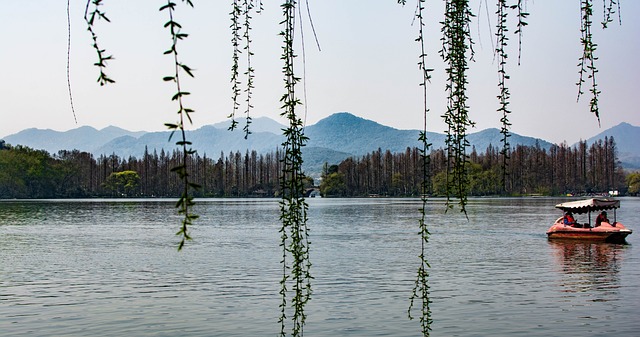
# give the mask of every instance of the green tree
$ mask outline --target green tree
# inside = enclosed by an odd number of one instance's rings
[[[640,171],[635,171],[637,172],[630,173],[626,178],[626,184],[628,188],[628,194],[633,195],[639,195],[640,193]]]
[[[3,150],[0,150],[0,198],[50,198],[58,196],[59,188],[61,187],[58,166],[58,162],[54,159],[45,151],[32,149],[27,147],[19,146],[13,147],[5,145]]]
[[[331,173],[323,179],[320,185],[320,192],[323,197],[340,197],[345,196],[347,192],[344,174],[339,172]]]
[[[0,198],[15,198],[24,196],[26,192],[26,188],[23,175],[24,169],[24,163],[15,151],[10,150],[10,148],[6,148],[0,151]]]
[[[116,196],[122,196],[126,197],[134,195],[140,183],[140,177],[138,173],[130,170],[124,171],[111,173],[107,179],[105,183],[105,188],[112,192]]]
[[[400,173],[393,173],[391,177],[391,194],[394,195],[406,195],[407,191],[404,188],[405,184],[403,175]]]
[[[500,173],[497,166],[490,169],[483,169],[481,164],[477,163],[470,163],[469,166],[470,172],[468,173],[470,178],[469,185],[471,195],[500,195],[501,187]]]
[[[446,195],[447,176],[447,172],[445,171],[439,171],[432,179],[432,193],[436,196],[442,196]]]

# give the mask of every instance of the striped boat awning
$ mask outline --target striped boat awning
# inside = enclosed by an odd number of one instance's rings
[[[599,211],[603,210],[616,209],[620,207],[620,201],[612,199],[601,199],[594,198],[590,199],[576,201],[563,203],[554,206],[566,212],[570,212],[578,214],[581,214],[593,211]]]

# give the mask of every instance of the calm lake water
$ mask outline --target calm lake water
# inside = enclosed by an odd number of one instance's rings
[[[280,262],[278,200],[250,199],[200,199],[196,208],[201,217],[191,231],[194,239],[181,253],[176,251],[179,218],[171,200],[147,200],[0,201],[0,336],[274,336],[278,334]],[[616,218],[636,232],[627,238],[628,245],[548,242],[545,231],[561,213],[552,206],[567,199],[538,198],[518,199],[471,199],[468,221],[455,210],[445,215],[442,200],[430,201],[429,220],[432,236],[429,248],[434,336],[638,336],[640,329],[640,198],[623,198]],[[308,199],[312,246],[313,297],[307,308],[306,336],[419,336],[419,321],[406,319],[409,300],[419,262],[418,210],[421,202],[413,199]]]

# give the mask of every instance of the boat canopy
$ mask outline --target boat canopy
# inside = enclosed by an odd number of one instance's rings
[[[554,206],[566,212],[570,211],[570,212],[578,214],[582,214],[587,213],[593,211],[600,211],[605,210],[616,209],[620,207],[620,201],[612,199],[589,199],[570,202],[562,203]]]

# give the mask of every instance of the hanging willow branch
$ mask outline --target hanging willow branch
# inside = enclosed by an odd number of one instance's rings
[[[107,61],[108,61],[113,59],[112,55],[105,55],[105,50],[100,48],[98,44],[98,38],[94,30],[94,25],[97,19],[102,19],[108,22],[110,22],[105,12],[100,11],[100,7],[102,4],[102,0],[89,0],[86,5],[84,18],[87,24],[87,28],[91,35],[93,42],[93,46],[98,56],[98,61],[94,65],[98,67],[100,73],[97,82],[102,86],[109,83],[114,83],[115,81],[108,77],[104,71],[107,65]],[[89,13],[90,4],[94,5],[93,11]]]
[[[77,119],[73,99],[70,71],[71,42],[71,27],[70,4],[70,0],[67,0],[66,15],[67,13],[67,27],[68,31],[67,44],[67,52],[66,69],[66,73],[67,83],[70,105],[74,119],[74,120],[77,125]]]
[[[603,0],[603,21],[601,22],[602,26],[603,30],[604,29],[608,28],[608,24],[612,22],[613,22],[612,15],[616,13],[614,6],[617,6],[618,19],[620,25],[621,24],[620,5],[620,1],[610,0],[609,1],[607,6],[606,0]]]
[[[595,53],[597,46],[593,41],[591,30],[592,23],[593,7],[591,0],[581,0],[581,41],[583,48],[583,53],[579,60],[579,71],[578,92],[577,101],[579,101],[580,97],[584,92],[582,90],[582,85],[585,81],[584,76],[591,80],[591,87],[589,90],[592,95],[590,102],[590,111],[595,114],[600,125],[600,120],[598,104],[598,99],[600,92],[597,87],[596,76],[597,71],[595,64],[596,59]]]
[[[237,126],[238,123],[235,119],[236,113],[240,106],[239,99],[241,91],[240,87],[241,83],[239,79],[239,60],[241,51],[240,48],[240,36],[241,26],[240,24],[241,8],[238,0],[232,0],[232,11],[230,12],[232,24],[231,24],[233,53],[232,60],[232,74],[231,78],[233,107],[232,112],[227,118],[231,118],[231,124],[228,130],[234,130]]]
[[[497,111],[502,114],[501,119],[501,128],[500,132],[502,136],[501,140],[502,144],[502,149],[500,152],[502,156],[502,165],[501,185],[504,192],[506,189],[506,178],[508,170],[508,162],[510,154],[510,144],[508,140],[511,135],[509,131],[511,124],[507,116],[512,112],[509,109],[509,103],[510,95],[509,88],[505,85],[510,76],[506,74],[507,55],[506,50],[508,38],[506,34],[508,30],[507,25],[508,6],[506,0],[498,0],[496,13],[497,17],[497,30],[496,35],[497,39],[495,52],[498,60],[498,85],[500,93],[497,97],[499,101],[499,107]]]
[[[466,90],[468,82],[467,78],[468,60],[473,60],[472,41],[470,35],[470,22],[473,15],[470,9],[468,0],[447,0],[445,4],[445,16],[442,25],[442,47],[440,54],[447,65],[445,71],[447,75],[446,91],[448,91],[447,108],[443,118],[448,127],[446,134],[445,143],[447,147],[447,198],[446,202],[447,208],[452,208],[451,195],[456,197],[462,212],[466,213],[468,178],[466,171],[468,160],[466,149],[470,144],[467,139],[467,131],[469,127],[473,127],[474,123],[469,119]]]
[[[516,5],[511,5],[511,9],[517,9],[517,15],[518,21],[517,28],[515,32],[518,36],[518,65],[520,65],[521,59],[522,47],[522,43],[523,31],[524,27],[528,25],[526,20],[530,13],[525,12],[524,5],[524,0],[518,0]]]
[[[292,328],[292,336],[303,336],[306,317],[305,306],[312,296],[309,251],[309,230],[307,226],[307,214],[308,206],[304,197],[304,175],[302,171],[302,148],[308,139],[303,133],[303,121],[296,115],[296,107],[302,103],[296,96],[295,88],[300,79],[294,74],[294,61],[296,56],[293,49],[294,37],[296,0],[287,0],[281,6],[284,18],[282,22],[283,53],[281,58],[284,62],[283,70],[285,87],[285,93],[280,99],[283,111],[280,115],[287,119],[289,123],[288,128],[283,131],[287,141],[283,142],[284,153],[281,183],[282,198],[280,205],[282,226],[280,230],[281,236],[282,258],[281,262],[283,270],[280,293],[282,300],[280,305],[281,313],[279,320],[281,327],[280,336],[286,336],[286,330],[287,312],[293,311],[291,318]],[[293,293],[289,303],[289,291]]]
[[[254,82],[255,72],[251,64],[252,56],[254,55],[250,48],[252,41],[250,37],[251,23],[252,18],[251,14],[254,8],[253,0],[244,0],[244,9],[243,14],[245,19],[244,24],[244,29],[243,38],[245,42],[245,45],[247,68],[244,74],[247,78],[247,83],[245,91],[246,95],[245,103],[246,103],[245,113],[246,119],[246,123],[243,129],[246,140],[251,133],[249,128],[252,121],[250,114],[250,112],[253,107],[251,99],[252,99],[252,94],[254,87]]]
[[[426,217],[427,197],[430,178],[429,165],[430,159],[428,150],[431,144],[428,143],[427,132],[428,98],[427,85],[431,77],[430,72],[434,69],[430,69],[426,67],[425,28],[424,16],[425,10],[425,0],[417,0],[417,6],[415,18],[418,22],[419,28],[419,34],[415,41],[420,42],[420,51],[418,66],[422,74],[422,81],[420,84],[423,94],[423,118],[424,124],[419,136],[419,140],[422,145],[420,153],[423,177],[421,185],[421,200],[422,204],[420,209],[421,217],[419,221],[419,230],[421,241],[420,265],[418,269],[415,283],[410,300],[408,311],[408,315],[409,319],[413,319],[411,312],[415,301],[419,300],[421,304],[420,320],[422,335],[426,337],[430,334],[432,321],[430,303],[431,305],[428,267],[430,268],[426,253],[426,247],[429,241],[430,233],[427,226]]]
[[[188,167],[189,158],[196,152],[191,148],[192,142],[187,140],[185,125],[185,119],[192,123],[190,114],[195,111],[185,107],[183,99],[191,93],[182,90],[181,83],[181,74],[185,74],[193,78],[193,70],[185,64],[180,62],[177,48],[178,42],[188,37],[188,34],[182,32],[180,24],[174,20],[174,14],[177,4],[169,0],[166,5],[161,6],[159,11],[167,11],[169,15],[169,21],[165,23],[164,27],[169,29],[172,41],[171,46],[164,54],[173,56],[174,69],[172,75],[164,77],[162,80],[175,83],[177,91],[172,97],[172,101],[177,101],[179,108],[178,112],[179,118],[177,124],[167,123],[165,124],[171,132],[170,140],[176,131],[180,132],[181,139],[175,143],[181,148],[182,156],[180,164],[170,170],[177,174],[182,181],[183,186],[182,193],[176,205],[179,210],[178,212],[184,216],[180,230],[176,234],[182,237],[178,247],[178,251],[182,249],[186,241],[191,239],[188,233],[188,228],[198,216],[192,213],[192,209],[195,204],[193,200],[192,190],[200,188],[200,186],[191,180]],[[194,7],[190,0],[185,1],[190,7]]]
[[[240,98],[242,93],[240,75],[240,55],[243,49],[246,53],[246,69],[243,74],[246,76],[246,87],[244,91],[246,95],[245,101],[246,107],[244,111],[246,118],[246,124],[243,128],[246,140],[251,133],[249,127],[252,121],[250,112],[253,107],[252,102],[252,95],[254,87],[254,83],[255,71],[251,64],[252,58],[254,54],[251,50],[251,45],[252,41],[250,36],[252,15],[255,7],[254,0],[242,0],[241,4],[239,0],[232,0],[232,10],[230,13],[232,23],[230,27],[232,32],[232,42],[233,50],[231,75],[233,108],[231,113],[227,117],[231,119],[231,124],[228,129],[232,131],[237,127],[238,123],[235,118],[236,114],[241,107]],[[258,13],[262,11],[262,2],[257,0]],[[241,42],[245,44],[241,47]]]

